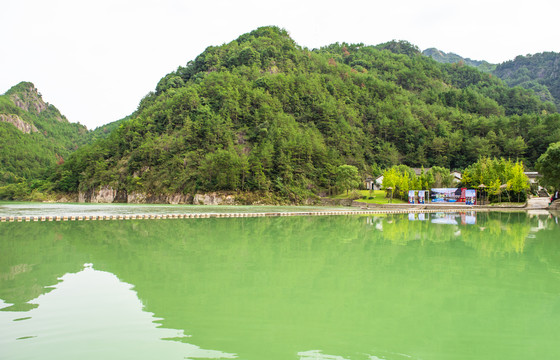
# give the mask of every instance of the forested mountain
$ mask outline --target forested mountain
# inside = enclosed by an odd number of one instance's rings
[[[496,64],[492,64],[484,60],[473,60],[469,58],[464,58],[454,53],[446,53],[442,51],[435,48],[428,48],[422,52],[424,55],[432,58],[438,62],[451,64],[454,63],[463,63],[467,65],[475,67],[484,72],[492,72],[496,69]]]
[[[372,166],[385,167],[401,163],[416,166],[444,166],[448,168],[463,168],[485,155],[521,158],[532,164],[551,142],[560,141],[560,117],[553,104],[543,102],[531,92],[518,87],[512,89],[496,77],[462,64],[441,64],[421,54],[417,48],[406,42],[392,42],[378,46],[338,43],[319,49],[311,50],[298,46],[285,31],[276,27],[262,27],[222,46],[210,46],[193,61],[162,78],[154,91],[142,99],[136,112],[108,137],[78,150],[62,165],[51,179],[59,191],[89,191],[106,184],[118,190],[151,193],[191,193],[216,190],[267,191],[297,201],[332,187],[338,165],[348,164],[356,166],[362,174],[370,172]]]
[[[125,117],[125,118],[105,124],[98,127],[88,132],[86,137],[84,141],[85,144],[88,144],[98,140],[107,138],[113,130],[117,129],[121,124],[130,118],[130,116]]]
[[[560,53],[550,52],[545,52],[533,55],[521,56],[517,56],[514,60],[508,61],[498,65],[494,72],[494,74],[501,78],[510,86],[520,86],[524,88],[533,90],[544,101],[553,101],[560,110]]]
[[[70,123],[55,106],[44,102],[41,95],[31,82],[21,82],[0,96],[0,185],[41,178],[47,169],[53,167],[57,162],[61,163],[63,159],[83,143],[87,129],[82,125],[75,123]]]
[[[560,109],[560,53],[548,52],[524,56],[518,56],[513,60],[498,64],[490,64],[485,61],[475,61],[468,58],[463,58],[455,53],[446,53],[434,48],[423,50],[424,55],[428,56],[441,63],[463,63],[467,65],[475,67],[482,71],[491,73],[503,80],[511,87],[520,86],[526,89],[530,89],[544,102],[553,102],[557,108]]]

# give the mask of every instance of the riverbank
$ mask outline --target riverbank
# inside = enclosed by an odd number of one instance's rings
[[[110,215],[66,215],[62,216],[58,215],[54,216],[46,215],[24,216],[0,216],[0,222],[47,222],[90,221],[143,220],[189,219],[212,218],[243,218],[266,217],[309,216],[340,216],[402,214],[422,214],[448,212],[452,213],[461,212],[489,212],[493,211],[500,212],[509,211],[534,212],[551,213],[546,210],[529,210],[522,208],[471,207],[447,206],[430,206],[429,205],[414,207],[386,207],[374,209],[364,209],[317,211],[256,212],[192,213],[166,214],[155,214],[129,215],[116,214]]]
[[[134,220],[152,220],[175,219],[215,218],[238,218],[267,217],[306,216],[364,215],[400,214],[411,213],[433,213],[442,212],[442,209],[385,209],[383,210],[345,210],[323,211],[285,212],[236,213],[199,213],[177,214],[155,214],[133,215],[117,215],[55,216],[7,216],[0,217],[0,222],[48,222],[73,221]],[[446,209],[450,212],[457,212],[457,209]],[[486,211],[483,209],[478,209],[475,211]]]
[[[447,204],[438,203],[420,204],[367,204],[357,201],[353,201],[351,206],[360,208],[361,209],[367,209],[378,210],[382,209],[393,210],[397,209],[400,210],[440,210],[473,211],[471,210],[478,211],[482,210],[493,211],[501,211],[507,209],[523,210],[526,209],[526,204],[520,205],[469,205],[453,203]],[[541,208],[546,210],[546,207]]]
[[[327,199],[321,202],[321,206],[242,206],[222,205],[215,206],[207,205],[132,204],[106,204],[54,203],[0,202],[0,222],[60,221],[88,221],[113,220],[170,219],[211,218],[234,217],[310,216],[327,215],[367,215],[401,213],[455,212],[526,211],[532,212],[539,211],[548,212],[548,202],[541,197],[534,200],[530,199],[528,204],[518,205],[506,204],[502,206],[492,205],[477,205],[430,203],[426,204],[408,204],[404,203],[390,204],[367,204],[362,202],[345,199]]]
[[[553,206],[549,206],[549,199],[545,197],[535,197],[528,199],[527,203],[520,204],[508,203],[481,205],[467,205],[463,203],[438,203],[416,204],[401,203],[393,204],[370,204],[357,200],[352,201],[351,206],[363,209],[436,209],[447,210],[451,209],[460,210],[479,210],[486,209],[490,211],[519,210],[545,210],[550,209],[552,210],[560,208],[560,202],[555,202]]]

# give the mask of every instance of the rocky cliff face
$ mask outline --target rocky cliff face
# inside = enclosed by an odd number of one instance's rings
[[[38,114],[47,109],[48,104],[43,101],[42,96],[35,87],[32,83],[24,83],[24,88],[17,93],[11,94],[10,97],[16,106],[25,111],[33,112]]]
[[[22,82],[11,88],[6,94],[16,107],[26,112],[38,115],[47,111],[51,117],[60,122],[68,122],[68,120],[53,106],[43,100],[41,94],[32,82]]]
[[[17,115],[13,114],[0,114],[0,121],[10,123],[12,124],[22,132],[27,134],[31,132],[38,132],[38,130],[35,126],[24,121]]]
[[[78,201],[84,203],[123,203],[146,204],[185,204],[208,205],[231,205],[236,204],[235,196],[231,195],[214,193],[190,195],[188,194],[173,194],[169,195],[163,194],[157,195],[135,192],[127,193],[126,191],[116,190],[109,186],[103,186],[96,190],[85,192],[79,192]]]
[[[45,102],[35,86],[30,82],[20,82],[0,96],[0,168],[0,174],[7,172],[11,173],[17,177],[29,180],[43,178],[46,171],[65,159],[82,144],[86,143],[89,134],[86,127],[80,124],[70,123],[54,105]],[[0,187],[7,182],[0,178]]]
[[[79,192],[78,202],[95,203],[111,203],[115,202],[116,194],[117,196],[117,191],[108,186],[100,187],[97,191]]]
[[[198,205],[231,205],[235,204],[235,198],[230,195],[219,195],[215,193],[210,193],[208,194],[196,194],[193,200],[193,204]]]

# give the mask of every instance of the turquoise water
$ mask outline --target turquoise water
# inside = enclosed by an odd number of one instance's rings
[[[0,223],[0,358],[13,359],[191,359],[208,358],[329,360],[356,359],[559,359],[560,351],[560,227],[554,215],[529,216],[524,213],[469,213],[461,214],[186,219],[107,222]]]

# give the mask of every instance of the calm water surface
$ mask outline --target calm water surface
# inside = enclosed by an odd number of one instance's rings
[[[235,206],[221,205],[217,206],[203,205],[193,205],[145,204],[107,204],[85,203],[42,203],[20,202],[0,202],[0,217],[17,216],[83,216],[134,215],[157,214],[178,214],[201,213],[241,213],[288,212],[340,210],[352,211],[361,209],[349,207],[296,206]]]
[[[0,223],[0,358],[5,359],[264,359],[326,360],[487,359],[560,359],[560,228],[556,216],[531,216],[521,213],[411,215],[185,219],[148,221],[37,223]]]

